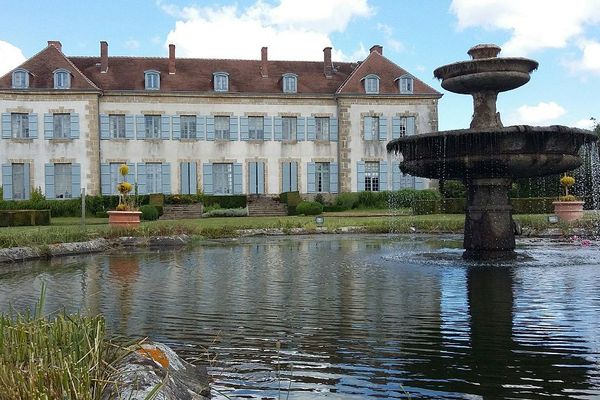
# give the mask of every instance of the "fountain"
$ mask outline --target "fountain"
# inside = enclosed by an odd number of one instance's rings
[[[403,160],[399,167],[404,173],[435,179],[462,179],[467,187],[467,200],[464,233],[464,259],[514,258],[515,230],[509,196],[512,180],[516,178],[545,176],[572,170],[581,165],[579,150],[582,145],[592,143],[597,137],[590,131],[558,125],[546,127],[528,126],[524,125],[503,127],[496,105],[497,93],[518,88],[529,81],[531,72],[539,66],[536,61],[524,58],[509,58],[497,57],[501,47],[489,43],[472,47],[468,52],[472,59],[439,67],[434,72],[434,76],[442,81],[442,88],[455,93],[473,95],[474,113],[469,129],[434,132],[396,139],[387,144],[388,152],[402,153]]]

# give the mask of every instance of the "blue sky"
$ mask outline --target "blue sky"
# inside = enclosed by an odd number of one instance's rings
[[[47,40],[61,40],[66,55],[98,55],[100,40],[109,41],[109,55],[166,56],[168,43],[176,43],[178,57],[259,58],[261,46],[269,46],[269,59],[302,59],[321,60],[324,46],[333,46],[333,60],[354,61],[364,58],[372,44],[383,44],[385,56],[444,94],[439,106],[439,129],[467,128],[472,112],[471,97],[445,92],[431,73],[438,66],[468,58],[466,51],[477,43],[495,43],[503,47],[501,55],[533,58],[541,64],[527,85],[509,93],[500,94],[498,107],[505,125],[520,123],[539,125],[556,124],[589,127],[589,117],[600,117],[600,0],[570,0],[567,8],[562,0],[288,0],[193,1],[181,0],[85,1],[1,1],[4,22],[0,25],[0,75],[44,48]]]

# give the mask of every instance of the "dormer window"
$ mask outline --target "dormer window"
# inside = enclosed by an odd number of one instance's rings
[[[364,79],[364,83],[365,93],[370,94],[375,94],[379,93],[379,77],[376,75],[370,74],[372,75],[367,75]]]
[[[71,85],[71,75],[69,71],[64,69],[59,69],[55,71],[54,72],[54,88],[57,89],[69,89]]]
[[[297,93],[297,75],[289,73],[283,75],[283,92],[286,93]]]
[[[15,88],[21,89],[28,88],[29,86],[29,73],[27,70],[23,69],[18,69],[13,72],[12,77],[12,87]]]
[[[413,92],[413,78],[409,75],[405,75],[398,78],[399,82],[399,88],[400,94],[412,94]]]
[[[213,75],[214,87],[214,91],[221,92],[227,92],[229,89],[229,78],[228,80],[229,75],[227,73],[223,72],[215,72]]]
[[[145,89],[148,90],[159,90],[160,88],[160,73],[154,70],[144,71],[145,77]]]

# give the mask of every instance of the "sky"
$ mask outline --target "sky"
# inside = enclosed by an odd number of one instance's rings
[[[261,46],[269,46],[269,60],[322,60],[324,47],[333,46],[333,61],[356,61],[364,59],[373,44],[383,45],[384,56],[445,95],[439,102],[439,130],[468,128],[473,110],[471,97],[447,92],[433,76],[433,70],[439,66],[468,59],[467,49],[479,43],[493,43],[503,47],[500,56],[532,58],[540,63],[526,86],[499,95],[498,108],[505,126],[515,124],[546,125],[558,124],[586,128],[592,128],[592,118],[600,118],[600,55],[600,0],[430,0],[145,0],[69,1],[1,0],[2,20],[0,27],[0,76],[44,48],[48,40],[61,40],[64,54],[75,56],[99,56],[99,41],[106,40],[109,44],[109,55],[168,56],[168,43],[175,43],[179,57],[259,59]]]

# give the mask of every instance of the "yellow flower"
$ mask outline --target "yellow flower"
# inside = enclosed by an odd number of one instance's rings
[[[130,183],[126,182],[122,182],[117,185],[117,189],[119,193],[125,194],[129,193],[132,189],[132,185]]]
[[[125,164],[121,164],[119,168],[119,173],[124,177],[128,174],[129,170],[128,166]]]
[[[561,185],[565,187],[570,187],[574,185],[575,184],[575,180],[573,177],[566,175],[560,179],[560,181]]]

